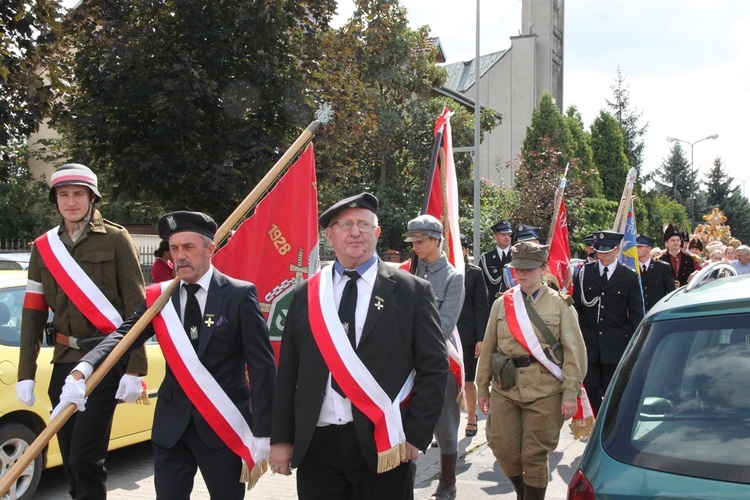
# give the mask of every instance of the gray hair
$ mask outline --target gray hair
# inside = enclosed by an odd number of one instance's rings
[[[746,255],[750,254],[750,246],[746,245],[740,245],[740,246],[736,248],[735,252],[741,252]]]

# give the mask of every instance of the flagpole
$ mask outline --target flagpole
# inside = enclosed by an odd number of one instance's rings
[[[223,241],[244,216],[258,201],[270,186],[281,174],[291,161],[309,142],[321,126],[329,121],[332,111],[326,102],[316,113],[316,119],[312,121],[283,155],[218,229],[214,239],[217,244]],[[88,396],[127,351],[133,343],[161,310],[170,298],[180,280],[176,277],[151,306],[144,313],[101,364],[86,381],[86,396]],[[74,413],[77,405],[70,403],[42,431],[16,462],[0,480],[0,495],[6,494],[21,474],[43,449],[51,439]]]
[[[613,231],[618,232],[622,232],[623,227],[627,220],[627,215],[630,203],[635,180],[636,180],[637,172],[635,168],[631,168],[628,172],[626,177],[626,181],[618,210],[613,227]]]
[[[556,222],[559,215],[559,212],[563,197],[566,184],[566,178],[569,167],[569,163],[568,161],[558,187],[555,192],[554,207],[546,244],[551,247],[552,241],[554,237]]]

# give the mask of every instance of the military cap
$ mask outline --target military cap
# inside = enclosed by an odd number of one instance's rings
[[[655,245],[655,239],[645,235],[639,234],[636,238],[636,246],[643,246],[654,247]]]
[[[670,223],[671,224],[667,225],[664,231],[663,236],[663,241],[668,241],[671,237],[675,236],[679,236],[682,240],[682,235],[675,225]]]
[[[81,164],[73,163],[65,164],[57,168],[50,178],[50,190],[48,198],[51,203],[56,203],[55,188],[68,185],[78,185],[87,187],[95,194],[95,202],[101,201],[101,196],[98,189],[98,182],[96,174],[87,167]]]
[[[513,233],[513,241],[516,243],[531,240],[535,240],[540,241],[539,228],[534,226],[526,225],[519,225]]]
[[[461,246],[465,248],[469,248],[471,246],[470,245],[466,236],[467,235],[461,234],[460,235],[460,240]]]
[[[540,245],[534,242],[528,241],[523,241],[511,246],[511,252],[512,260],[509,266],[516,269],[535,269],[540,267],[547,262],[549,250],[549,246],[545,245]]]
[[[175,211],[167,214],[161,217],[157,224],[158,234],[162,240],[168,240],[171,235],[180,232],[195,232],[207,236],[213,240],[217,229],[217,225],[211,217],[201,212],[181,211]]]
[[[501,220],[492,226],[491,229],[493,232],[506,233],[512,233],[512,227],[510,223],[506,220]]]
[[[443,226],[437,218],[428,214],[423,214],[409,221],[407,227],[407,238],[403,241],[410,242],[431,238],[442,239]]]
[[[361,193],[341,200],[330,207],[319,216],[319,223],[321,227],[325,228],[329,226],[335,216],[340,212],[349,208],[364,208],[376,214],[378,209],[378,199],[373,195],[366,192]]]
[[[593,246],[594,239],[594,235],[593,233],[583,237],[581,241],[586,245],[589,246]]]
[[[619,246],[624,235],[621,233],[610,231],[602,231],[594,233],[594,238],[593,247],[597,253],[606,253],[610,252]]]

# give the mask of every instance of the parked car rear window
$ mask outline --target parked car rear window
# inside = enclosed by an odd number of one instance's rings
[[[20,334],[22,310],[25,292],[25,286],[15,287],[0,289],[0,344],[8,346],[18,346],[20,342]]]
[[[610,405],[604,418],[603,439],[604,448],[613,458],[636,466],[685,475],[750,484],[750,318],[750,314],[742,314],[666,321],[643,325],[627,354],[618,377],[614,383]]]

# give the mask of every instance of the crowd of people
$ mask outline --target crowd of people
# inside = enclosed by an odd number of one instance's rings
[[[96,174],[81,164],[60,166],[51,177],[49,199],[59,210],[62,223],[36,240],[30,260],[17,383],[18,400],[34,405],[36,361],[45,331],[55,349],[49,393],[54,419],[65,406],[74,404],[78,411],[63,426],[58,437],[72,499],[106,499],[105,456],[116,402],[143,398],[141,377],[148,371],[142,344],[154,334],[165,347],[166,375],[159,390],[152,435],[155,487],[158,498],[189,499],[199,469],[212,498],[243,498],[250,467],[268,460],[273,473],[289,475],[294,468],[299,499],[355,499],[412,498],[417,459],[434,441],[440,452],[440,475],[432,500],[455,500],[460,413],[463,400],[468,410],[467,438],[477,435],[477,408],[487,416],[487,443],[521,500],[544,499],[549,477],[548,455],[557,445],[563,422],[575,416],[585,386],[595,415],[622,354],[644,314],[669,292],[686,284],[703,263],[729,260],[739,274],[750,273],[750,247],[690,241],[672,224],[664,230],[662,252],[650,236],[638,235],[638,270],[628,269],[617,260],[624,235],[603,229],[582,239],[586,260],[576,268],[570,297],[547,269],[548,249],[535,226],[502,220],[491,226],[496,246],[472,265],[468,258],[468,241],[461,236],[465,273],[458,272],[446,256],[442,221],[424,214],[408,222],[405,232],[414,252],[412,273],[387,266],[375,253],[380,232],[377,197],[365,192],[339,200],[321,214],[318,220],[336,260],[298,285],[286,317],[277,368],[254,284],[228,277],[212,266],[217,225],[206,213],[179,211],[166,214],[156,224],[162,243],[156,252],[152,286],[145,290],[135,246],[124,228],[102,218],[95,204],[101,200]],[[94,371],[150,308],[176,275],[178,283],[165,305],[95,390],[86,397],[86,383]],[[48,309],[55,312],[52,322],[46,325]]]

